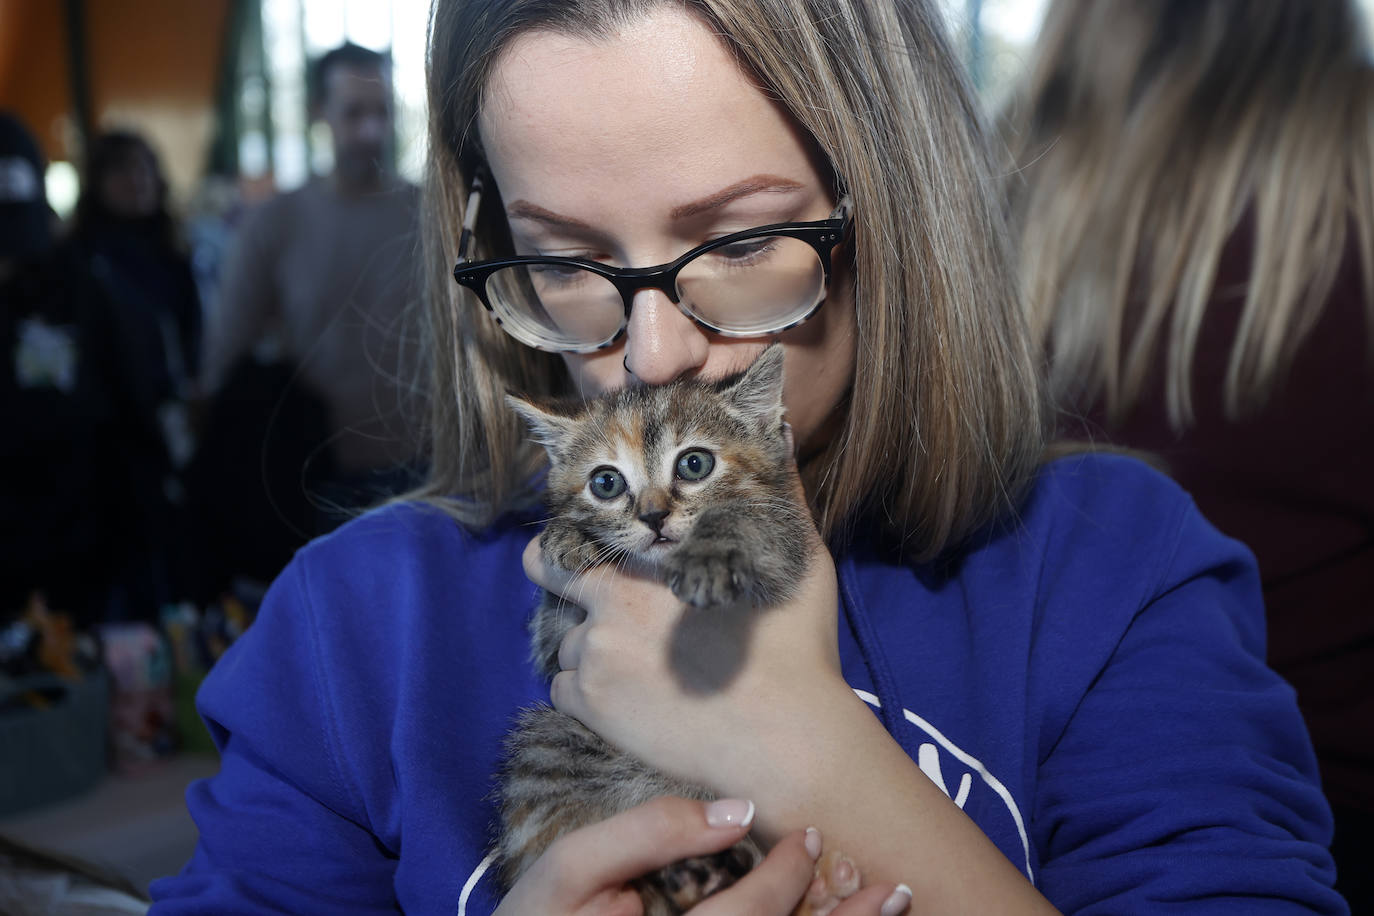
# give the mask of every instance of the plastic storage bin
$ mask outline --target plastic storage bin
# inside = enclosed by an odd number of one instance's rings
[[[7,815],[74,796],[95,786],[107,771],[106,758],[109,689],[107,675],[101,670],[75,682],[50,675],[35,675],[14,679],[0,677],[0,815]],[[49,702],[41,709],[22,703],[21,695],[35,691]]]

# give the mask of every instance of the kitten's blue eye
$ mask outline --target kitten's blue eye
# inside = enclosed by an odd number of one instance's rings
[[[713,455],[707,451],[699,449],[694,449],[685,452],[679,456],[676,466],[677,475],[682,479],[688,481],[695,481],[703,479],[712,472],[715,462]]]
[[[615,498],[625,492],[627,485],[622,475],[615,468],[604,466],[594,470],[590,478],[590,487],[593,494],[600,499],[607,500]]]

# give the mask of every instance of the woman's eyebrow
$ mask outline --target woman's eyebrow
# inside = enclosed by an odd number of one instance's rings
[[[521,199],[513,202],[507,208],[507,218],[529,220],[539,222],[555,228],[574,230],[584,232],[595,232],[594,228],[588,224],[572,217],[563,215],[527,201]]]
[[[723,206],[737,199],[757,193],[768,192],[788,192],[803,189],[804,185],[799,182],[779,176],[768,174],[760,174],[746,178],[701,199],[677,206],[670,211],[670,218],[677,220],[697,215]]]
[[[805,185],[794,180],[770,174],[759,174],[741,180],[705,197],[674,207],[669,214],[671,219],[680,220],[722,207],[735,200],[758,193],[784,193],[803,189]],[[520,198],[507,207],[507,218],[535,221],[555,228],[590,233],[598,231],[592,226],[581,220],[555,212]]]

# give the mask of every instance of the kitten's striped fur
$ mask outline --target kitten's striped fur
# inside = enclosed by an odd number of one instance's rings
[[[680,600],[695,607],[735,606],[741,613],[788,598],[803,576],[810,547],[809,516],[794,494],[782,400],[782,346],[773,344],[742,374],[713,383],[678,381],[665,386],[625,388],[588,402],[533,403],[510,399],[550,454],[547,499],[552,516],[540,541],[546,559],[568,570],[580,570],[602,563],[640,563],[657,569]],[[503,879],[509,887],[558,836],[664,794],[706,799],[711,793],[657,772],[609,745],[576,720],[543,705],[525,711],[509,738],[500,786],[501,828],[497,849]],[[730,885],[762,858],[758,845],[748,838],[729,851],[676,864],[638,882],[649,916],[680,913],[714,891]],[[547,677],[556,673],[562,636],[585,617],[581,609],[546,594],[531,623],[533,660]],[[710,453],[714,468],[700,480],[683,479],[677,464],[693,450]],[[627,487],[615,498],[598,498],[591,484],[594,475],[609,468],[620,474]]]

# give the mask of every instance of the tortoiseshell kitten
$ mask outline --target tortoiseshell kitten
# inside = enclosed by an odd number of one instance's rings
[[[546,560],[578,572],[601,563],[637,563],[658,571],[677,597],[693,608],[767,606],[790,597],[803,576],[810,547],[809,515],[793,494],[789,438],[782,419],[783,347],[774,343],[742,374],[714,382],[679,381],[656,387],[629,387],[592,400],[534,404],[514,397],[508,399],[549,453],[547,500],[552,516],[539,541]],[[708,790],[676,780],[615,749],[576,720],[543,705],[525,711],[509,738],[500,782],[501,822],[497,850],[504,885],[508,888],[558,836],[665,794],[709,800]],[[678,914],[739,878],[763,858],[760,848],[748,837],[728,851],[674,864],[635,882],[649,916]],[[531,622],[533,661],[548,678],[558,672],[558,648],[566,632],[585,618],[585,611],[546,592]],[[858,887],[858,872],[844,856],[827,851],[798,914],[826,914]]]

